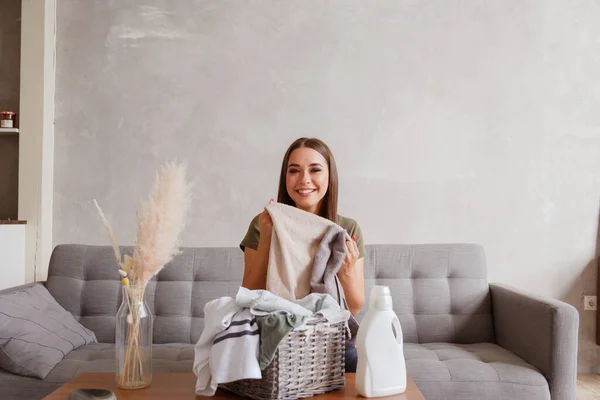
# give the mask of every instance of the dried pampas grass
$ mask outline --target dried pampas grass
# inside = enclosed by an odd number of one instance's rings
[[[186,167],[173,164],[167,164],[157,173],[152,193],[149,200],[142,203],[142,209],[137,220],[137,239],[135,245],[133,258],[136,266],[142,266],[137,268],[135,277],[145,284],[179,253],[179,236],[186,222],[186,215],[191,202],[191,186],[186,180]]]
[[[179,237],[186,223],[186,218],[191,202],[191,185],[186,178],[187,168],[185,164],[168,163],[160,168],[156,175],[153,189],[149,199],[142,202],[142,209],[137,215],[137,237],[135,243],[133,257],[126,255],[122,257],[116,237],[108,221],[98,203],[94,200],[96,206],[108,233],[121,274],[128,284],[137,285],[144,285],[179,253],[180,241]]]
[[[118,386],[124,388],[138,388],[147,386],[151,379],[151,364],[148,365],[147,352],[142,348],[143,338],[141,312],[146,285],[165,265],[181,252],[179,237],[186,223],[186,217],[191,201],[191,186],[186,179],[186,165],[170,163],[160,167],[157,173],[153,189],[149,199],[142,202],[142,208],[137,217],[137,235],[134,247],[133,257],[126,255],[122,256],[116,236],[98,203],[94,199],[94,203],[107,230],[119,271],[123,288],[123,306],[127,307],[127,326],[123,332],[125,342],[115,344],[124,346],[124,353],[117,351],[118,369]]]

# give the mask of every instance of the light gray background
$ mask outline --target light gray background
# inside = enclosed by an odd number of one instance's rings
[[[252,218],[275,193],[280,163],[286,147],[298,136],[316,136],[326,141],[334,151],[340,170],[340,213],[359,220],[367,243],[479,242],[486,247],[490,281],[503,282],[568,301],[582,310],[582,294],[596,293],[600,180],[600,9],[599,1],[523,0],[497,1],[398,0],[388,1],[151,1],[86,1],[62,0],[58,2],[54,243],[75,242],[109,244],[106,234],[92,207],[92,198],[99,200],[123,244],[132,244],[139,201],[148,194],[157,165],[171,159],[187,160],[196,185],[193,211],[183,238],[187,246],[236,246]],[[582,312],[580,372],[600,372],[600,347],[595,345],[595,312]]]

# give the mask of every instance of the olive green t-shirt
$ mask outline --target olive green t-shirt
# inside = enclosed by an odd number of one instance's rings
[[[364,242],[361,230],[357,222],[352,219],[338,215],[338,225],[345,229],[351,237],[354,234],[359,252],[359,258],[363,258],[366,252],[365,249]],[[253,218],[250,224],[247,232],[244,238],[240,244],[240,248],[243,250],[247,247],[257,251],[260,237],[259,220],[260,214]]]

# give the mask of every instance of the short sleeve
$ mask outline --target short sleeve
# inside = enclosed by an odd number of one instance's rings
[[[246,247],[256,250],[258,249],[259,239],[260,239],[259,220],[259,214],[252,220],[249,226],[246,234],[239,246],[243,252]]]
[[[361,258],[365,257],[366,251],[363,237],[362,232],[359,225],[355,221],[355,228],[353,233],[350,233],[351,236],[354,235],[359,253],[359,258]]]
[[[365,245],[363,236],[360,227],[356,221],[350,218],[339,216],[339,224],[347,231],[350,236],[355,236],[357,247],[359,251],[359,258],[365,257],[366,253]]]

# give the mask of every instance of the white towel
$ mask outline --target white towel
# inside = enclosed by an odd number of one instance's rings
[[[213,396],[216,391],[218,384],[244,379],[258,379],[262,377],[258,361],[259,340],[258,329],[250,310],[238,306],[232,297],[222,297],[206,304],[204,309],[205,319],[205,326],[200,338],[195,347],[195,354],[193,371],[197,377],[196,394],[204,396]]]
[[[346,250],[345,240],[350,240],[348,233],[338,225],[326,219],[294,207],[278,203],[271,203],[265,207],[273,222],[273,230],[271,240],[266,285],[266,289],[276,295],[289,300],[294,300],[303,298],[311,292],[311,282],[315,257],[322,247],[327,248],[334,247],[337,251],[333,252],[329,251],[324,257],[315,258],[323,263],[323,271],[330,260],[335,261],[336,265],[329,269],[337,272],[344,258]],[[328,242],[324,246],[322,242],[326,236]]]

